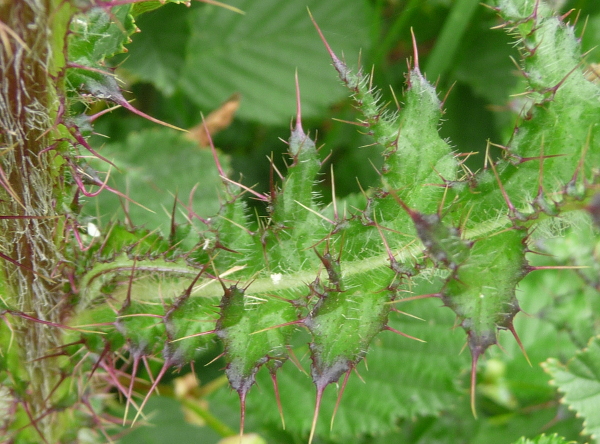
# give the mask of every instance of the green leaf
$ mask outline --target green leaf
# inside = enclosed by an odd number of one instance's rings
[[[124,70],[134,75],[134,79],[153,83],[155,87],[162,91],[167,96],[171,96],[175,91],[179,76],[184,64],[185,59],[186,43],[190,36],[190,31],[187,19],[188,9],[178,5],[167,5],[158,10],[143,15],[136,19],[136,23],[142,32],[132,36],[132,42],[129,46],[129,54],[122,66]]]
[[[208,109],[215,108],[234,93],[241,93],[242,100],[238,115],[242,118],[272,124],[289,122],[290,110],[294,109],[294,73],[297,68],[303,92],[303,112],[306,117],[318,115],[330,104],[344,97],[344,91],[328,68],[329,63],[306,11],[307,5],[330,39],[332,45],[342,48],[349,61],[357,60],[359,51],[368,49],[368,20],[370,13],[365,1],[349,2],[342,0],[295,2],[283,2],[276,0],[236,0],[229,3],[245,11],[243,16],[212,6],[190,10],[189,22],[192,35],[187,45],[185,65],[179,85],[194,103]]]
[[[586,349],[580,350],[565,366],[556,359],[549,359],[544,366],[553,378],[553,383],[564,395],[563,402],[584,418],[584,428],[583,433],[591,435],[596,442],[600,442],[600,417],[598,413],[600,402],[600,337],[594,337],[590,341]]]
[[[199,149],[195,143],[187,140],[183,134],[167,129],[151,129],[138,132],[131,132],[124,142],[107,144],[101,151],[102,155],[113,160],[120,171],[111,170],[109,185],[127,195],[143,207],[130,202],[126,204],[130,220],[136,225],[144,225],[150,229],[161,228],[164,233],[169,233],[170,218],[164,215],[171,214],[176,194],[182,204],[178,204],[178,209],[183,204],[188,206],[188,199],[195,186],[200,185],[193,195],[191,210],[203,217],[209,217],[218,211],[220,203],[215,191],[221,184],[212,154],[207,150]],[[119,196],[105,191],[96,198],[94,204],[87,207],[88,215],[99,215],[103,223],[115,216],[115,209],[121,207]],[[176,210],[177,218],[181,221],[180,210]],[[226,159],[221,159],[222,163],[226,164]],[[98,168],[105,166],[98,164]]]
[[[477,96],[484,98],[492,105],[501,106],[507,105],[508,96],[520,79],[516,76],[507,75],[507,71],[515,68],[509,57],[517,57],[518,53],[511,45],[511,40],[509,36],[496,30],[489,30],[492,25],[491,21],[486,21],[470,33],[469,40],[461,49],[458,59],[454,61],[454,70],[451,74],[460,81],[469,85]],[[463,124],[462,130],[467,130]]]
[[[465,404],[458,404],[434,417],[431,416],[400,422],[400,431],[395,434],[376,441],[365,441],[370,444],[387,444],[391,442],[418,444],[479,444],[483,443],[504,444],[511,444],[522,436],[535,436],[541,433],[554,423],[557,413],[554,409],[532,409],[528,412],[510,413],[505,412],[491,417],[475,419]],[[576,421],[568,417],[551,427],[547,433],[557,433],[561,436],[567,436],[571,439],[577,439],[580,430]],[[560,411],[559,415],[564,418],[568,413]]]
[[[562,437],[555,434],[548,436],[542,434],[532,439],[528,439],[524,437],[521,438],[513,444],[566,444],[575,443],[575,441],[567,441]]]
[[[437,42],[428,58],[425,72],[431,79],[441,77],[447,70],[450,65],[469,23],[475,12],[478,5],[477,0],[456,0],[439,35]]]
[[[75,15],[71,23],[71,34],[69,35],[68,58],[70,62],[92,67],[99,67],[108,58],[125,51],[124,45],[129,42],[129,37],[136,29],[130,11],[131,5],[123,5],[111,9],[110,13],[102,8],[91,8],[88,13]]]
[[[219,442],[219,435],[209,427],[200,427],[189,422],[184,415],[184,411],[181,406],[180,402],[174,399],[163,397],[152,397],[149,401],[145,411],[148,416],[147,421],[153,426],[149,427],[136,427],[117,441],[121,444],[137,444],[142,442],[148,444],[163,444],[167,442],[171,442],[188,443],[192,442],[213,444]]]
[[[134,3],[132,6],[132,15],[137,18],[139,16],[145,13],[153,11],[169,3],[178,4],[187,4],[189,7],[189,1],[187,0],[150,0],[143,0],[145,1]]]
[[[580,218],[573,215],[568,218],[563,218],[564,223],[573,224],[567,231],[562,225],[547,224],[539,226],[537,235],[545,237],[535,241],[536,249],[552,257],[537,256],[533,266],[576,266],[584,268],[573,270],[550,270],[531,273],[530,283],[525,291],[539,294],[535,311],[540,311],[544,318],[569,335],[577,349],[585,347],[590,337],[600,334],[600,327],[597,321],[597,315],[600,311],[600,302],[596,288],[600,282],[600,264],[594,257],[600,245],[600,233],[593,229],[587,217]],[[557,230],[561,230],[563,236],[557,236]],[[527,312],[533,312],[530,308],[522,308]]]
[[[596,5],[596,11],[587,16],[585,25],[579,22],[577,27],[582,41],[582,47],[584,51],[591,51],[588,60],[591,62],[596,62],[600,61],[600,51],[598,51],[597,43],[600,39],[600,10],[599,11]]]

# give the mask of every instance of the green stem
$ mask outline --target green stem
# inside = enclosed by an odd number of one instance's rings
[[[429,79],[435,79],[444,75],[454,60],[457,49],[477,7],[481,3],[477,0],[457,0],[454,5],[447,19],[432,51],[428,58],[426,66],[424,71]]]
[[[385,60],[386,54],[390,53],[393,47],[400,39],[401,34],[405,31],[414,11],[417,10],[420,0],[409,0],[408,4],[404,7],[402,12],[394,22],[380,45],[377,45],[377,49],[375,49],[373,56],[373,63],[377,66],[386,66]],[[372,41],[380,40],[379,36]]]
[[[179,401],[187,408],[192,411],[203,419],[210,428],[211,428],[222,437],[235,436],[239,434],[222,422],[216,417],[211,413],[196,402],[187,399],[183,399]]]

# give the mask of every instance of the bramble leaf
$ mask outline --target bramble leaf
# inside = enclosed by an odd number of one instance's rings
[[[554,385],[564,394],[563,402],[584,418],[584,428],[583,433],[588,434],[597,442],[600,436],[600,418],[597,413],[600,400],[600,337],[593,337],[586,348],[577,352],[575,356],[566,364],[562,364],[556,359],[549,359],[544,365],[545,370],[552,376]]]
[[[189,20],[192,35],[188,43],[184,67],[181,73],[180,87],[194,103],[205,108],[214,109],[234,93],[241,93],[242,99],[238,116],[244,119],[266,123],[287,123],[289,119],[289,110],[294,108],[293,72],[297,69],[303,85],[303,104],[305,117],[317,115],[328,105],[342,98],[344,93],[327,69],[327,59],[310,24],[306,19],[306,5],[327,29],[344,29],[343,33],[331,33],[331,38],[345,48],[345,53],[349,60],[357,60],[360,49],[365,50],[367,25],[370,12],[366,2],[347,2],[340,0],[324,2],[312,0],[306,3],[282,2],[275,0],[236,0],[229,3],[245,11],[243,16],[221,8],[211,6],[192,10]]]
[[[513,444],[568,444],[575,443],[575,441],[567,441],[562,437],[556,434],[551,435],[547,436],[544,434],[536,437],[532,439],[530,439],[523,437]]]
[[[132,224],[161,229],[164,234],[169,232],[170,220],[164,213],[170,214],[176,198],[185,205],[192,204],[189,210],[202,217],[212,216],[218,211],[220,204],[215,191],[221,182],[210,151],[199,149],[196,144],[188,140],[180,133],[163,129],[151,129],[131,133],[124,142],[110,143],[105,145],[102,150],[103,155],[113,160],[119,171],[111,170],[109,185],[128,194],[131,199],[144,207],[128,202],[127,207],[128,216]],[[115,209],[121,207],[119,197],[111,193],[101,193],[96,199],[98,207],[88,209],[95,214],[97,210],[101,217],[101,225],[116,216]],[[186,221],[178,209],[176,216],[178,222]],[[226,169],[229,161],[222,155],[220,161]],[[92,163],[99,168],[106,168],[98,163]],[[179,179],[173,182],[174,174]]]
[[[76,14],[71,23],[71,32],[69,36],[68,57],[69,62],[90,67],[100,68],[108,58],[126,51],[125,44],[130,43],[130,36],[135,32],[136,28],[130,13],[131,5],[123,5],[112,8],[109,13],[105,8],[95,7],[84,13]]]

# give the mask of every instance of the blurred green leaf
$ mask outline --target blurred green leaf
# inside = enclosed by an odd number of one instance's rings
[[[449,13],[434,47],[429,57],[424,71],[431,79],[444,75],[453,62],[453,58],[478,5],[477,0],[455,0]]]
[[[595,13],[586,16],[586,20],[579,22],[577,27],[582,39],[582,47],[583,51],[591,51],[586,60],[590,63],[593,62],[600,63],[600,51],[598,48],[598,43],[600,40],[600,11],[597,4]]]
[[[181,3],[189,5],[189,0],[146,0],[141,2],[135,3],[132,6],[132,16],[136,17],[145,13],[150,12],[170,3],[175,4],[181,4]]]
[[[287,124],[295,111],[294,72],[298,70],[302,94],[303,116],[308,117],[322,114],[326,106],[345,97],[344,89],[329,68],[329,61],[306,10],[307,5],[334,47],[342,48],[349,61],[357,61],[360,50],[369,50],[368,28],[370,10],[366,1],[347,2],[340,0],[325,2],[312,0],[305,4],[272,0],[236,0],[228,3],[246,12],[242,15],[213,5],[188,9],[172,6],[141,16],[138,23],[143,32],[133,38],[130,57],[122,66],[138,79],[152,83],[168,97],[180,88],[190,100],[205,110],[214,109],[234,93],[242,94],[242,103],[238,114],[241,118],[271,124]]]
[[[186,44],[190,36],[190,31],[187,20],[188,9],[179,5],[167,5],[157,10],[143,15],[137,18],[137,25],[143,31],[132,37],[132,43],[129,48],[129,55],[121,67],[134,74],[134,79],[152,83],[167,96],[171,96],[175,91],[181,70],[184,65]]]
[[[600,402],[600,337],[594,337],[586,348],[577,352],[573,358],[565,365],[561,364],[557,359],[551,358],[545,364],[545,368],[553,378],[553,383],[565,395],[562,401],[584,418],[584,428],[583,433],[591,435],[595,442],[600,442],[600,418],[598,414]]]
[[[517,74],[511,75],[506,74],[517,69],[509,58],[518,56],[516,49],[510,45],[511,39],[507,34],[496,30],[489,29],[494,23],[486,20],[474,26],[454,62],[452,75],[460,81],[469,85],[477,96],[485,99],[488,103],[498,106],[504,106],[509,94],[516,85],[518,80]]]
[[[210,150],[198,148],[195,142],[187,140],[182,133],[166,129],[153,129],[130,133],[125,141],[108,144],[102,149],[102,155],[112,159],[120,171],[111,170],[110,175],[109,186],[117,189],[148,209],[126,201],[113,193],[103,192],[86,208],[90,216],[96,215],[105,223],[116,216],[117,209],[127,207],[127,212],[133,225],[143,225],[152,230],[160,227],[164,233],[169,233],[170,217],[176,194],[180,202],[176,214],[177,219],[182,222],[183,218],[182,214],[189,214],[181,205],[188,205],[190,194],[196,185],[200,185],[193,194],[191,202],[193,211],[202,217],[209,217],[218,211],[220,204],[216,191],[221,182]],[[227,160],[221,157],[222,166],[227,170]]]
[[[542,408],[528,412],[500,415],[494,417],[474,419],[467,405],[459,403],[450,410],[446,411],[435,417],[430,416],[410,421],[408,420],[400,424],[401,432],[391,435],[384,435],[381,439],[372,441],[364,441],[370,444],[386,444],[390,442],[398,442],[416,444],[479,444],[483,443],[504,444],[511,444],[522,436],[536,435],[545,430],[576,438],[580,430],[578,423],[561,412],[561,421],[553,421],[556,416],[555,410]]]
[[[148,423],[153,426],[139,427],[135,428],[119,440],[119,444],[136,444],[140,443],[151,444],[162,444],[171,442],[183,444],[192,443],[210,443],[214,444],[218,442],[220,438],[213,430],[207,427],[200,427],[192,424],[187,421],[180,403],[174,399],[156,396],[150,399],[144,412],[148,419]]]
[[[561,437],[556,434],[548,436],[541,435],[532,439],[522,438],[515,442],[515,444],[567,444],[575,442],[573,441],[568,441]]]

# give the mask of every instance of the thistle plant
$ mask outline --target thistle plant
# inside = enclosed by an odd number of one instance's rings
[[[529,287],[524,277],[567,267],[579,273],[578,294],[598,296],[599,152],[600,93],[598,84],[586,77],[586,63],[569,16],[557,16],[544,1],[498,0],[493,6],[522,56],[517,64],[525,83],[523,108],[508,140],[484,145],[485,160],[477,171],[469,167],[467,156],[438,134],[445,103],[421,69],[415,35],[405,90],[393,107],[383,102],[371,75],[338,56],[311,15],[307,13],[360,117],[354,124],[383,150],[378,185],[356,197],[360,208],[333,194],[331,205],[323,205],[314,190],[324,171],[318,145],[303,122],[301,76],[296,76],[296,111],[287,145],[287,170],[284,175],[272,160],[268,192],[261,193],[230,176],[205,124],[219,185],[220,210],[208,219],[175,195],[168,232],[136,227],[129,221],[115,221],[99,228],[86,224],[85,203],[101,193],[115,193],[127,207],[141,205],[109,181],[116,164],[89,141],[95,121],[108,110],[95,108],[97,103],[116,105],[177,130],[137,110],[124,96],[107,60],[125,49],[140,14],[160,6],[157,2],[24,0],[0,4],[1,133],[1,255],[0,393],[3,412],[0,429],[7,442],[105,442],[148,420],[145,414],[150,397],[172,373],[210,362],[205,352],[220,343],[225,377],[240,401],[240,441],[247,429],[246,410],[251,408],[256,380],[272,381],[272,408],[295,437],[302,440],[336,439],[335,415],[348,436],[391,431],[397,420],[437,414],[452,404],[466,405],[477,418],[477,389],[482,357],[498,343],[499,331],[508,329],[527,363],[529,353],[514,324]],[[452,313],[472,358],[466,377],[442,394],[420,383],[422,332],[434,343],[450,333],[450,327],[434,320]],[[599,429],[592,402],[581,396],[597,384],[598,340],[594,339],[567,364],[552,358],[544,364],[568,402],[585,420],[584,432],[593,436]],[[368,399],[348,400],[342,396],[371,350],[380,365],[413,379],[393,389],[409,394],[406,399],[393,399],[394,406],[360,416],[343,405]],[[288,375],[295,371],[297,378],[313,381],[314,411],[290,411],[293,398],[307,395]],[[225,436],[233,432],[187,397],[180,402]],[[431,320],[421,328],[404,311],[420,305]],[[265,204],[266,216],[256,216],[249,210],[247,195]],[[541,263],[533,254],[554,255],[556,263]],[[463,361],[447,361],[448,372],[460,371]],[[535,442],[565,442],[561,438],[540,436]],[[327,398],[331,385],[338,385],[338,395]],[[176,222],[179,210],[188,217],[185,223]],[[597,331],[588,331],[584,343]],[[324,425],[325,409],[331,421]]]

